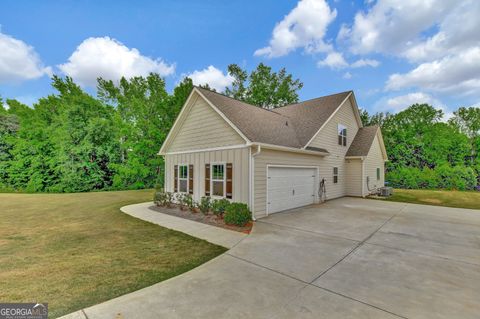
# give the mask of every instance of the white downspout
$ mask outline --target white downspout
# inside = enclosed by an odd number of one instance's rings
[[[256,220],[255,216],[254,203],[254,174],[255,162],[254,160],[256,156],[258,156],[261,152],[261,146],[257,144],[257,149],[255,153],[251,154],[251,149],[250,147],[250,152],[249,179],[250,184],[249,191],[249,196],[250,208],[252,212],[252,220]]]

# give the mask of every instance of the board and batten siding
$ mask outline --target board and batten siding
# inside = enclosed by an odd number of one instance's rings
[[[262,148],[261,153],[254,158],[254,190],[253,188],[254,196],[254,212],[255,218],[260,218],[266,216],[267,212],[267,169],[268,165],[282,165],[295,167],[296,166],[313,166],[321,169],[325,164],[324,157],[306,154],[303,154],[288,152],[266,149]],[[318,189],[318,176],[316,182],[316,193]]]
[[[364,162],[364,176],[363,180],[365,184],[364,185],[364,195],[368,195],[370,192],[368,189],[366,181],[369,176],[369,186],[371,190],[384,186],[384,159],[380,145],[378,135],[375,137],[369,152]],[[377,168],[380,168],[380,180],[377,180]]]
[[[194,164],[194,185],[193,198],[198,201],[203,196],[205,196],[205,164],[214,163],[233,163],[233,196],[232,201],[239,202],[248,203],[249,189],[249,147],[232,149],[178,154],[169,154],[165,155],[165,190],[173,193],[174,183],[174,166],[181,164]]]
[[[184,120],[180,127],[176,128],[176,134],[166,152],[174,152],[192,150],[207,149],[217,147],[245,144],[245,140],[211,107],[207,103],[203,98],[197,95],[194,101],[191,109]]]
[[[346,174],[347,178],[346,187],[346,196],[354,196],[361,197],[365,195],[362,192],[363,167],[364,163],[361,159],[350,159],[346,161]]]
[[[326,178],[326,188],[327,200],[336,198],[348,195],[347,186],[351,177],[348,173],[346,165],[345,155],[351,144],[359,129],[359,125],[356,119],[351,101],[348,98],[335,114],[319,132],[317,136],[312,140],[309,146],[317,147],[326,149],[331,155],[325,157],[325,165],[322,165],[320,172],[320,178]],[[347,145],[343,146],[338,144],[338,123],[347,127]],[[338,167],[338,183],[333,184],[333,167]]]

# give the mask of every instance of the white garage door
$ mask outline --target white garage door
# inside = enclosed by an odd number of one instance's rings
[[[268,167],[267,189],[268,197],[267,205],[269,214],[298,207],[305,206],[314,203],[315,199],[315,181],[316,169],[312,168],[278,167]]]

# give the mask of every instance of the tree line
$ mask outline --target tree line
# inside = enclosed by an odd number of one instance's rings
[[[151,74],[145,77],[122,78],[118,83],[98,78],[96,97],[87,93],[69,77],[63,78],[56,76],[52,77],[52,85],[56,93],[40,99],[31,107],[10,98],[3,103],[0,98],[0,191],[50,192],[81,192],[95,190],[137,189],[153,187],[163,183],[163,158],[157,155],[162,144],[193,87],[192,79],[185,78],[169,94],[164,81],[158,74]],[[238,65],[232,64],[228,68],[230,74],[235,80],[225,94],[266,108],[298,102],[298,90],[304,85],[283,69],[278,72],[261,63],[249,74]]]
[[[119,83],[99,78],[96,97],[88,94],[70,78],[52,77],[52,85],[56,93],[39,99],[31,108],[13,99],[0,100],[0,190],[10,190],[32,192],[79,192],[96,190],[136,189],[153,187],[163,183],[163,158],[156,155],[193,87],[192,79],[185,78],[169,93],[166,88],[165,80],[155,73],[144,77],[122,78]],[[363,110],[361,115],[364,125],[381,125],[389,160],[386,165],[387,170],[386,179],[392,186],[407,188],[422,188],[473,189],[479,184],[480,166],[480,109],[460,107],[448,121],[442,121],[443,113],[428,104],[415,104],[396,114],[382,113],[370,114]],[[233,63],[227,68],[234,81],[226,88],[224,94],[267,109],[298,102],[298,92],[304,84],[287,72],[284,68],[276,72],[264,64],[260,64],[250,73]]]
[[[386,164],[386,180],[392,187],[403,188],[449,189],[470,190],[475,189],[480,183],[480,107],[459,107],[450,119],[446,120],[442,111],[427,104],[414,104],[402,111],[394,114],[380,112],[370,115],[366,110],[362,111],[361,117],[365,125],[378,125],[382,128],[382,132],[389,160]]]

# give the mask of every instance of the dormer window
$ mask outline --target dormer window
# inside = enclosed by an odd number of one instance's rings
[[[338,144],[344,146],[348,145],[347,144],[347,130],[346,126],[342,125],[343,124],[338,124]]]

